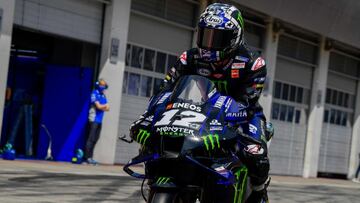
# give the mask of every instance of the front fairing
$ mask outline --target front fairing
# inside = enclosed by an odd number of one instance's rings
[[[148,110],[147,117],[141,122],[137,124],[136,128],[139,129],[134,136],[134,140],[141,144],[141,153],[145,156],[153,154],[158,154],[158,159],[146,161],[146,174],[150,177],[155,177],[161,174],[174,177],[183,171],[190,171],[194,175],[205,171],[209,174],[217,175],[223,177],[216,172],[215,168],[220,165],[226,165],[234,161],[236,158],[233,153],[238,135],[235,128],[229,127],[227,119],[227,113],[237,111],[238,105],[231,97],[222,95],[213,89],[208,89],[207,95],[208,99],[191,99],[191,95],[183,96],[179,97],[174,95],[174,91],[164,92],[151,100]]]

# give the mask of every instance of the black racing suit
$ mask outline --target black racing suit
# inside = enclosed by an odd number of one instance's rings
[[[179,58],[173,67],[170,68],[164,80],[170,85],[175,83],[177,79],[183,75],[199,75],[204,76],[212,80],[215,84],[220,92],[224,94],[232,97],[239,102],[249,102],[249,107],[248,118],[249,122],[241,127],[246,134],[254,139],[247,140],[246,144],[240,151],[239,155],[248,167],[252,185],[257,186],[261,185],[267,180],[269,168],[269,161],[267,155],[267,150],[265,134],[265,124],[266,120],[263,114],[262,109],[258,102],[258,100],[263,89],[267,71],[266,70],[265,61],[256,53],[250,50],[243,44],[227,59],[227,63],[219,67],[202,59],[198,48],[193,48],[183,53]]]

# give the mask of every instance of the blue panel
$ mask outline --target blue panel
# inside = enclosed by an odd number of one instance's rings
[[[41,123],[46,125],[52,137],[52,154],[55,159],[61,161],[70,161],[77,147],[81,147],[83,144],[85,126],[87,119],[87,113],[91,88],[92,75],[93,70],[89,68],[67,67],[51,65],[46,68],[45,89],[44,91]],[[44,130],[41,128],[38,149],[38,158],[45,158],[49,140]]]
[[[32,119],[31,114],[35,117],[39,114],[39,99],[42,94],[42,83],[43,77],[41,73],[45,65],[37,58],[19,57],[12,56],[11,55],[7,80],[7,86],[12,89],[12,100],[6,104],[4,112],[2,132],[0,145],[3,146],[8,140],[9,142],[11,132],[15,132],[14,130],[15,124],[18,118],[19,112],[22,108],[25,100],[33,104],[32,112],[28,114]],[[25,122],[22,120],[19,125],[14,137],[14,144],[18,154],[25,154],[25,140],[24,134],[28,134],[27,138],[32,138],[33,131],[30,127],[25,132]],[[28,124],[34,124],[32,120],[28,120]]]

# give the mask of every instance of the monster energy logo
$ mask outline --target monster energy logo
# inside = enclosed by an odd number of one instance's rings
[[[237,19],[240,23],[242,30],[244,27],[244,21],[242,17],[240,12],[239,11],[237,18]]]
[[[149,132],[146,130],[140,129],[137,135],[136,140],[137,142],[141,144],[145,144],[147,139],[150,137],[150,132]]]
[[[234,198],[234,203],[241,203],[243,198],[245,186],[247,181],[247,176],[248,170],[245,166],[243,167],[235,173],[236,179],[236,183],[234,186],[235,191]],[[241,184],[240,182],[241,180]]]
[[[170,178],[168,177],[159,177],[156,182],[158,184],[165,184],[169,182]]]
[[[228,83],[227,81],[219,80],[212,80],[212,81],[215,85],[217,89],[221,92],[226,93],[228,93]]]
[[[206,136],[202,136],[202,138],[204,142],[205,146],[208,152],[210,150],[210,146],[213,151],[217,145],[217,148],[220,148],[220,143],[218,134],[213,134],[215,135],[210,134]],[[209,145],[210,143],[211,145],[211,146]]]

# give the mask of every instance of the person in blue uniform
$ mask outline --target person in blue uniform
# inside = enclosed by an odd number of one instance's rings
[[[102,123],[105,111],[109,111],[110,109],[105,93],[105,90],[109,87],[104,79],[99,79],[95,84],[95,88],[91,94],[91,101],[88,120],[89,120],[88,127],[88,135],[85,148],[85,162],[89,164],[96,165],[97,163],[93,158],[93,154],[94,148],[99,138],[102,126]]]

